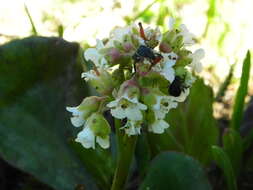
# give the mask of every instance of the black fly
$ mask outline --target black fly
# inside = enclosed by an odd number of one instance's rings
[[[160,61],[163,58],[161,54],[157,53],[154,53],[153,48],[149,47],[145,42],[146,45],[140,45],[132,57],[135,63],[141,62],[145,59],[144,58],[148,59],[151,63],[153,65],[154,65]],[[140,35],[145,41],[146,42],[147,40],[141,23],[139,23],[140,31]]]
[[[135,53],[132,57],[133,58],[135,62],[140,62],[144,60],[144,58],[146,58],[150,60],[152,64],[156,64],[158,62],[162,59],[162,55],[158,54],[159,53],[154,53],[152,49],[144,45],[140,45],[136,52]]]
[[[175,76],[175,79],[174,80],[170,85],[168,90],[170,95],[171,95],[175,97],[176,97],[180,96],[181,92],[185,92],[183,91],[189,87],[187,86],[185,86],[184,82],[184,78],[178,77],[180,76]]]

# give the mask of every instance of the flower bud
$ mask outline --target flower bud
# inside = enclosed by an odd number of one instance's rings
[[[101,102],[105,100],[105,98],[103,97],[92,96],[85,98],[81,104],[79,105],[78,110],[79,110],[85,113],[84,115],[84,119],[86,119],[94,112],[98,111],[99,108],[101,104]]]
[[[118,94],[118,96],[123,96],[124,94],[131,99],[136,97],[137,99],[140,95],[140,90],[136,81],[132,79],[130,80],[128,80],[123,83],[120,87]]]
[[[89,118],[87,121],[87,124],[93,132],[95,136],[100,136],[98,137],[105,138],[110,134],[111,130],[109,123],[107,121],[102,114],[98,113],[93,113]]]
[[[115,63],[116,62],[120,59],[122,55],[118,49],[116,48],[110,48],[108,51],[107,56],[109,59],[111,63]]]
[[[88,72],[82,73],[82,78],[85,78],[85,80],[90,82],[90,83],[100,94],[105,95],[110,95],[112,91],[114,88],[114,82],[111,75],[105,70],[103,69],[99,69],[98,72],[96,72],[93,70],[92,70]]]
[[[162,42],[161,42],[159,46],[159,50],[164,53],[169,53],[173,50],[172,49],[169,44],[164,41]]]
[[[127,42],[123,44],[123,48],[125,52],[131,52],[129,51],[133,50],[133,45],[129,42]]]
[[[105,99],[106,98],[102,97],[90,96],[92,97],[85,98],[79,106],[75,107],[66,107],[67,111],[72,112],[71,122],[75,127],[79,127],[83,125],[84,125],[85,121],[92,113],[97,111],[98,110],[101,103],[101,102],[105,100]]]

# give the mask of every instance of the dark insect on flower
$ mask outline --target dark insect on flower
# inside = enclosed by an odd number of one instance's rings
[[[178,76],[175,76],[175,79],[174,80],[170,85],[168,89],[170,95],[176,97],[180,96],[181,92],[182,92],[186,91],[184,90],[190,87],[188,85],[187,87],[184,83],[185,78],[186,77],[182,78]]]
[[[132,57],[135,63],[140,62],[141,62],[145,59],[144,58],[148,59],[151,63],[153,65],[154,65],[160,61],[163,58],[161,54],[157,53],[156,54],[152,48],[147,46],[148,45],[140,45],[137,50]],[[140,29],[140,35],[146,42],[147,40],[141,23],[139,23]]]

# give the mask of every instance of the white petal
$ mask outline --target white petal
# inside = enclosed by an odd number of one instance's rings
[[[82,117],[78,116],[80,117],[74,116],[76,117],[71,117],[71,121],[72,125],[76,127],[80,127],[80,126],[84,125],[85,121]]]
[[[147,108],[147,106],[146,105],[141,103],[137,103],[138,108],[141,110],[146,110]]]
[[[136,107],[134,108],[128,107],[130,108],[126,108],[125,111],[125,115],[128,119],[136,121],[141,120],[142,120],[143,117],[141,111],[137,108]]]
[[[86,60],[87,61],[91,60],[95,65],[99,65],[100,54],[98,52],[95,48],[89,48],[85,51],[84,56]]]
[[[201,49],[197,49],[194,53],[195,54],[195,58],[199,60],[204,58],[205,54],[205,53],[204,49],[200,48]]]
[[[105,137],[107,138],[102,138],[98,136],[96,137],[96,141],[102,148],[106,149],[109,148],[110,145],[109,136]]]
[[[167,113],[167,112],[161,109],[162,110],[154,110],[155,115],[156,119],[164,119]]]
[[[115,107],[117,106],[120,99],[116,99],[116,100],[109,102],[106,106],[110,108]]]
[[[179,28],[180,28],[181,32],[178,34],[183,36],[184,44],[187,45],[193,45],[195,42],[193,40],[194,35],[191,33],[189,31],[186,26],[187,25],[181,24]]]
[[[104,48],[104,44],[103,44],[102,40],[96,39],[96,44],[97,42],[96,47],[96,49],[100,49]]]
[[[87,72],[83,72],[81,75],[81,78],[83,78],[87,81],[94,79],[97,79],[98,77],[95,73],[95,71],[91,70]]]
[[[116,109],[111,109],[111,112],[112,116],[116,117],[114,118],[122,119],[126,117],[125,111],[121,108],[119,107],[114,108]]]
[[[93,133],[89,127],[85,127],[79,134],[78,132],[78,135],[76,139],[75,140],[76,142],[80,142],[85,148],[91,148],[95,149],[95,137]]]
[[[128,120],[126,124],[123,128],[125,129],[125,133],[129,135],[128,136],[134,135],[138,135],[142,132],[140,131],[141,129],[141,122],[139,122]]]
[[[168,29],[171,30],[172,30],[174,26],[175,20],[174,18],[170,17],[169,20],[168,25]]]
[[[163,133],[165,129],[169,127],[169,124],[163,120],[158,120],[152,124],[149,129],[149,131],[154,133],[161,134]]]
[[[73,113],[72,114],[76,116],[79,115],[80,115],[81,112],[78,110],[78,106],[76,107],[66,107],[67,112],[68,111]]]
[[[173,68],[166,68],[168,69],[163,69],[162,73],[161,73],[171,84],[175,78],[175,72]]]
[[[134,135],[138,135],[142,132],[140,132],[140,127],[138,127],[130,126],[129,128],[125,128],[125,133],[129,135],[129,136]]]

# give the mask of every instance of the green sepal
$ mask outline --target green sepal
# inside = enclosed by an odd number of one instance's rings
[[[96,136],[98,136],[102,138],[105,138],[110,134],[111,130],[109,123],[107,121],[102,114],[98,113],[94,113],[88,118],[87,122],[87,126],[89,126],[95,135]]]

